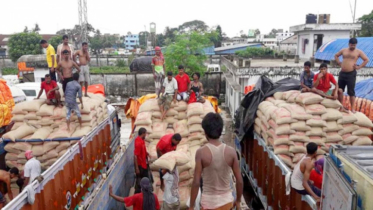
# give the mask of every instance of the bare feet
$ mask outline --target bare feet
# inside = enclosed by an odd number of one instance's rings
[[[349,113],[349,110],[344,107],[341,107],[340,110],[342,112]]]
[[[84,96],[86,97],[90,97],[86,94]]]

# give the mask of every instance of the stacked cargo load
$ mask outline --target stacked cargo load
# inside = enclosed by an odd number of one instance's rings
[[[89,97],[83,97],[83,103],[84,107],[81,111],[82,123],[82,127],[80,127],[76,114],[72,114],[70,120],[70,128],[68,132],[66,120],[66,107],[56,107],[53,105],[47,105],[43,99],[23,102],[16,105],[12,112],[13,116],[12,121],[15,122],[10,132],[3,135],[3,139],[10,142],[6,144],[5,149],[7,152],[5,159],[8,167],[16,167],[22,171],[27,161],[25,157],[25,151],[32,150],[34,155],[41,163],[43,171],[48,168],[72,146],[83,136],[87,134],[102,121],[108,117],[107,105],[104,96],[97,94],[89,94]]]
[[[160,175],[158,170],[161,168],[171,170],[176,166],[179,173],[179,184],[180,206],[181,209],[187,209],[186,202],[189,197],[192,183],[195,166],[195,155],[197,150],[207,142],[201,125],[203,117],[208,113],[216,111],[208,100],[204,103],[194,103],[188,104],[184,101],[180,101],[176,103],[172,103],[171,108],[166,112],[166,117],[162,122],[161,115],[156,99],[149,99],[140,106],[138,114],[135,123],[136,126],[135,131],[136,132],[142,127],[147,129],[148,135],[145,139],[148,153],[150,154],[150,168],[151,168],[154,180],[153,186],[160,202],[161,205],[163,201],[163,192],[160,188]],[[156,146],[162,136],[177,133],[181,135],[182,139],[175,152],[169,152],[158,159],[157,157]]]
[[[261,102],[258,108],[254,126],[256,133],[262,136],[267,145],[273,146],[274,152],[282,160],[291,168],[295,166],[306,152],[306,146],[309,142],[313,142],[319,145],[318,154],[318,159],[328,152],[331,145],[350,145],[357,146],[372,145],[371,139],[373,124],[371,120],[361,112],[352,113],[352,112],[347,113],[340,111],[341,105],[338,100],[327,99],[313,93],[302,93],[296,90],[290,90],[292,91],[280,92],[275,93],[273,97],[268,97],[265,101]]]

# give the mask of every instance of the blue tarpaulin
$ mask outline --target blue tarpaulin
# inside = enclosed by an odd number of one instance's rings
[[[373,101],[373,78],[371,79],[369,79],[361,81],[357,83],[356,82],[355,91],[356,97],[358,97],[368,99]]]

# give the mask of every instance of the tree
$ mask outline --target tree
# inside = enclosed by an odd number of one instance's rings
[[[29,33],[21,32],[23,33],[18,33],[11,36],[8,43],[9,49],[9,54],[12,61],[15,62],[22,56],[25,55],[34,55],[39,54],[41,53],[40,42],[42,38],[39,34],[35,33]]]
[[[165,36],[162,34],[157,34],[156,37],[156,41],[155,45],[158,46],[163,47],[161,46],[165,46]]]
[[[196,20],[192,21],[186,22],[179,26],[179,32],[182,33],[190,32],[194,31],[199,32],[206,32],[208,28],[208,27],[205,23],[205,22],[199,20]]]
[[[202,75],[205,71],[204,62],[207,58],[203,50],[203,49],[212,45],[213,43],[209,40],[215,33],[204,33],[192,32],[189,34],[185,34],[177,35],[175,42],[169,45],[166,50],[165,54],[166,68],[169,70],[173,70],[176,74],[177,66],[183,64],[186,71],[190,76],[193,72],[200,72]]]
[[[73,29],[62,29],[56,32],[58,33],[55,34],[62,35],[68,35],[69,39],[75,46],[77,49],[79,46],[80,41],[81,43],[80,33],[81,35],[81,26],[79,25],[75,25]],[[90,33],[94,33],[98,31],[99,33],[99,30],[95,31],[95,30],[92,25],[88,23],[87,26],[87,31],[86,36],[88,39],[89,41]]]
[[[270,33],[265,37],[270,38],[275,38],[278,31],[279,30],[273,29],[272,29]]]
[[[28,33],[29,31],[27,26],[26,25],[23,31],[24,33]]]
[[[215,30],[217,34],[217,38],[216,42],[214,42],[215,47],[221,47],[222,45],[223,36],[221,27],[219,24],[216,28],[216,30]]]
[[[254,33],[255,36],[258,35],[262,34],[261,33],[259,29],[256,29]]]
[[[34,29],[33,27],[32,32],[39,33],[40,29],[38,24],[36,22]]]
[[[110,48],[117,44],[118,40],[117,37],[116,37],[112,35],[103,36],[99,33],[96,33],[94,36],[89,38],[90,46],[91,51],[95,54],[101,54],[104,48]]]
[[[363,37],[372,37],[373,35],[373,10],[370,14],[364,15],[358,19],[358,22],[362,24],[362,30],[361,30],[359,35]]]
[[[49,39],[50,40],[47,40],[49,44],[50,44],[55,48],[53,49],[57,50],[57,46],[62,43],[62,35],[56,35],[58,36],[54,36]]]

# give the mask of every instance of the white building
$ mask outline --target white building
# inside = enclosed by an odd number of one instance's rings
[[[332,40],[340,38],[349,38],[351,31],[356,30],[361,30],[361,24],[355,23],[335,23],[333,24],[304,24],[290,27],[290,32],[294,33],[297,37],[298,42],[297,45],[297,54],[301,58],[309,59],[310,57],[314,56],[314,53],[324,44]]]
[[[297,53],[297,49],[298,37],[297,35],[292,35],[294,36],[288,37],[288,38],[284,40],[279,42],[278,51],[281,52],[285,52],[291,55],[295,55]]]
[[[280,42],[294,35],[295,34],[287,31],[285,32],[280,32],[276,33],[276,38],[278,42]]]
[[[265,38],[265,35],[261,34],[257,35],[256,34],[256,38],[249,38],[247,39],[247,43],[255,43],[260,42],[265,45],[265,46],[269,48],[274,49],[278,46],[278,42],[276,38]]]
[[[234,37],[232,38],[231,38],[227,40],[222,41],[222,47],[232,46],[234,45],[241,44],[245,44],[247,43],[247,39],[246,38],[238,37]]]

